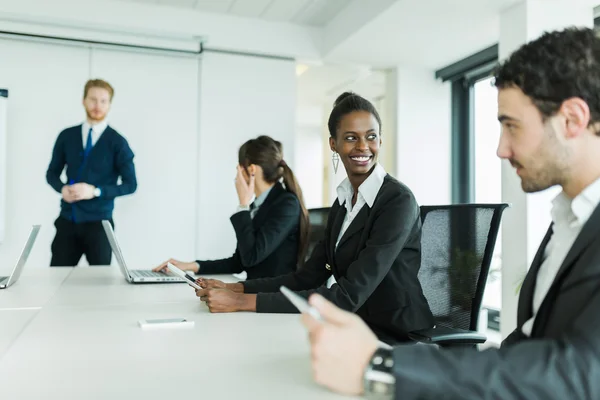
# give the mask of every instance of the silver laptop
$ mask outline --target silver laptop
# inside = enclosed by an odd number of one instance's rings
[[[132,270],[128,268],[124,259],[123,255],[116,238],[113,228],[109,221],[103,219],[102,223],[113,252],[115,255],[118,264],[126,280],[131,283],[186,283],[183,279],[169,273],[155,272],[148,270]]]
[[[20,276],[29,255],[34,245],[36,239],[38,235],[41,225],[33,225],[26,243],[16,264],[12,271],[10,276],[6,277],[0,277],[0,289],[6,289],[17,281]]]

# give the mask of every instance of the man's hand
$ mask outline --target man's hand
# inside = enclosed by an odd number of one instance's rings
[[[359,316],[340,309],[316,293],[309,298],[309,303],[319,311],[325,322],[319,322],[307,314],[303,314],[302,320],[309,333],[311,348],[313,375],[316,382],[336,392],[348,395],[359,395],[363,393],[363,376],[366,368],[378,345],[378,339]]]
[[[77,201],[76,197],[73,192],[71,186],[68,185],[64,185],[61,191],[63,200],[67,203],[73,203]]]
[[[76,201],[84,200],[88,200],[94,198],[94,194],[95,186],[85,183],[77,183],[70,186],[70,190]]]
[[[224,313],[242,311],[255,311],[256,295],[253,295],[233,292],[227,289],[217,288],[207,289],[197,290],[196,295],[202,299],[200,300],[205,301],[211,313]]]

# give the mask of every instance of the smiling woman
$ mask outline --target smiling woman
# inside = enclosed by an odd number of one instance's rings
[[[340,307],[356,313],[376,332],[380,339],[389,343],[408,341],[408,332],[431,327],[433,323],[432,315],[417,277],[421,259],[421,223],[418,205],[410,189],[386,173],[382,166],[377,163],[381,142],[381,120],[376,109],[369,101],[353,93],[344,93],[336,100],[328,122],[331,150],[339,155],[348,177],[337,187],[337,198],[331,208],[324,236],[302,268],[287,275],[273,278],[250,279],[242,283],[228,284],[215,280],[199,279],[201,288],[197,293],[212,312],[252,311],[270,313],[293,313],[299,311],[278,291],[282,285],[306,298],[312,293],[320,293]],[[336,281],[329,289],[323,285],[332,275]]]
[[[381,119],[375,107],[367,100],[352,93],[346,92],[339,96],[336,101],[328,122],[329,131],[337,133],[329,138],[330,147],[333,152],[338,154],[346,170],[349,179],[356,192],[361,183],[370,175],[376,162],[381,144],[380,130],[381,126]]]

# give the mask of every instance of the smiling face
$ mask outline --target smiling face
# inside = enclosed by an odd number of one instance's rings
[[[380,127],[374,115],[366,111],[354,111],[342,116],[337,127],[335,138],[330,138],[330,144],[331,150],[338,153],[347,173],[350,178],[364,175],[368,176],[377,162],[379,149],[381,145]]]

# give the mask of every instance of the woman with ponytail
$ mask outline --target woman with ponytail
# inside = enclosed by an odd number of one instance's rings
[[[284,286],[306,298],[313,293],[319,293],[339,307],[358,314],[378,336],[380,340],[390,343],[410,341],[408,332],[433,327],[433,317],[418,280],[421,257],[421,224],[419,207],[410,189],[387,173],[377,160],[381,144],[381,118],[372,103],[355,93],[344,93],[335,102],[328,124],[330,135],[329,141],[334,169],[342,166],[348,177],[337,187],[337,197],[330,210],[324,236],[302,268],[283,276],[226,284],[215,279],[198,279],[201,289],[195,292],[207,305],[211,312],[252,311],[262,313],[291,313],[299,311],[280,293],[280,287]],[[330,288],[324,285],[332,275],[336,281]]]
[[[238,208],[230,219],[236,234],[237,242],[236,250],[233,256],[225,259],[209,261],[182,262],[172,259],[168,261],[181,269],[204,274],[231,274],[246,271],[249,279],[280,276],[296,270],[297,265],[302,265],[308,244],[309,224],[308,213],[303,201],[302,191],[292,171],[283,158],[283,151],[281,143],[267,136],[260,136],[243,144],[239,150],[237,172],[235,184],[239,202]],[[153,271],[167,271],[167,261],[160,265]]]

